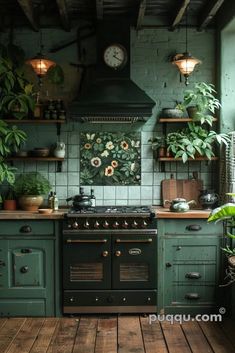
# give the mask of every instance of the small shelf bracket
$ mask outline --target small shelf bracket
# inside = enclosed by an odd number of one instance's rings
[[[62,161],[57,161],[57,172],[62,172]]]

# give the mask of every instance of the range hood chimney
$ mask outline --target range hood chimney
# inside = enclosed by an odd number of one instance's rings
[[[130,52],[129,48],[130,42],[130,32],[129,25],[119,27],[112,23],[103,22],[97,26],[97,64],[95,72],[95,76],[84,91],[71,103],[69,108],[71,118],[84,122],[99,123],[119,123],[130,123],[138,121],[145,121],[152,116],[152,107],[156,104],[147,94],[130,79]],[[116,43],[125,49],[126,59],[125,66],[119,69],[111,68],[104,63],[104,50],[114,43]]]

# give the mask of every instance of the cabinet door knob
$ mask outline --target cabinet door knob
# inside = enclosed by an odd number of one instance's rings
[[[201,278],[201,274],[198,272],[188,272],[190,273],[186,273],[185,277],[188,278],[193,279],[197,279]]]
[[[31,233],[32,231],[32,230],[31,226],[27,225],[25,225],[21,227],[20,230],[21,233]]]
[[[121,256],[121,251],[116,251],[115,254],[116,258],[117,257]]]
[[[202,227],[201,226],[196,224],[194,224],[186,226],[186,230],[191,231],[198,231],[202,229]]]
[[[102,254],[103,257],[107,257],[109,254],[109,252],[107,251],[103,251]]]
[[[200,297],[198,293],[186,293],[185,297],[186,299],[195,300],[199,299]]]
[[[6,266],[5,262],[2,260],[0,260],[0,266],[4,267],[5,266]]]
[[[172,264],[168,262],[166,263],[166,267],[172,267]]]
[[[177,252],[178,251],[182,249],[182,247],[181,246],[177,246],[176,250],[177,248]]]
[[[23,273],[27,273],[29,269],[28,266],[23,266],[22,268],[21,266],[20,272]]]

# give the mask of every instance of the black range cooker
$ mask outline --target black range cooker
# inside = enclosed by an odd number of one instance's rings
[[[107,313],[156,312],[157,296],[157,231],[155,215],[149,207],[142,206],[118,207],[101,206],[101,207],[88,208],[68,211],[63,227],[63,310],[64,314],[83,313]]]

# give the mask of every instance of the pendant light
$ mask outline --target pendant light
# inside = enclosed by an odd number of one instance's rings
[[[184,53],[175,55],[172,61],[172,64],[177,66],[180,72],[185,78],[185,85],[188,85],[189,83],[188,79],[189,75],[193,72],[196,65],[201,63],[202,62],[198,59],[193,57],[188,51],[188,7],[186,10],[186,20],[185,33],[186,45],[186,49]]]
[[[56,64],[54,61],[47,59],[43,53],[43,49],[44,47],[42,43],[42,33],[40,30],[40,51],[36,56],[31,59],[27,60],[26,63],[32,66],[32,67],[39,79],[39,85],[43,84],[42,83],[41,78],[46,75],[47,72],[50,67],[56,65]]]

